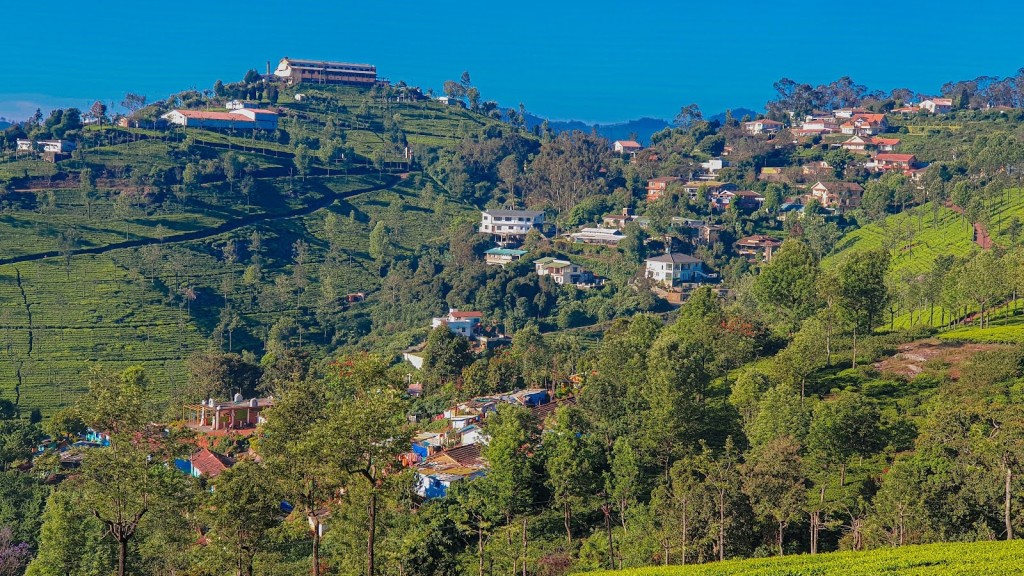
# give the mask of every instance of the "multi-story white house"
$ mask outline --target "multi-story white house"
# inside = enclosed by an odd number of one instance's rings
[[[679,253],[669,253],[647,259],[645,275],[666,286],[671,287],[679,283],[698,282],[708,277],[703,268],[703,262],[695,257]]]
[[[918,104],[919,108],[927,111],[932,114],[942,114],[949,113],[952,109],[953,102],[951,98],[935,98],[933,99],[927,99]]]
[[[480,233],[491,234],[500,244],[523,240],[528,232],[544,223],[544,212],[540,211],[495,209],[482,211],[481,216]]]
[[[475,339],[477,335],[479,325],[482,319],[482,313],[475,311],[461,311],[457,309],[450,309],[447,315],[442,317],[436,317],[432,319],[432,329],[444,325],[452,332],[463,336],[470,339]]]
[[[753,135],[764,134],[774,134],[782,130],[783,124],[780,122],[768,119],[761,119],[743,123],[743,127],[746,132]]]

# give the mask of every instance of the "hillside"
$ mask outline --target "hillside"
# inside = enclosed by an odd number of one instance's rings
[[[290,146],[240,135],[193,129],[158,131],[92,126],[83,131],[81,151],[58,164],[11,156],[0,162],[0,181],[7,178],[10,192],[0,195],[0,326],[0,397],[46,413],[71,403],[86,387],[82,375],[97,364],[113,369],[143,364],[159,399],[165,400],[186,381],[188,356],[208,349],[262,355],[269,341],[286,341],[317,358],[325,346],[355,345],[372,330],[382,280],[367,247],[374,223],[386,221],[397,254],[412,254],[442,242],[448,225],[471,210],[421,175],[400,175],[409,168],[384,132],[398,133],[419,151],[442,149],[495,121],[430,101],[381,103],[363,90],[331,87],[306,91],[302,104],[283,92],[281,99],[283,133],[312,143],[328,130],[343,138],[352,155],[343,163],[313,159],[302,176]],[[431,301],[419,316],[400,318],[380,347],[396,351],[418,339],[401,332],[429,321],[429,311],[444,307]],[[332,293],[329,302],[306,287],[321,284],[329,274]],[[352,306],[337,302],[350,293],[366,293],[366,301]],[[183,185],[182,173],[196,168],[196,182]],[[324,230],[327,214],[335,214],[336,231]],[[96,184],[81,184],[85,168]]]
[[[951,575],[996,576],[1021,573],[1019,558],[1024,552],[1024,542],[1004,542],[950,543],[878,549],[866,552],[845,552],[763,559],[730,561],[700,565],[657,567],[586,573],[595,576],[728,576],[735,575],[756,576],[875,576],[881,574],[900,576]]]

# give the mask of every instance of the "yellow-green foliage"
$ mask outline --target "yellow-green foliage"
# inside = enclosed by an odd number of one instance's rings
[[[879,549],[867,552],[845,552],[813,555],[803,555],[766,559],[743,560],[688,566],[656,567],[589,573],[593,576],[847,576],[948,576],[952,575],[997,576],[1023,573],[1020,559],[1024,553],[1024,540],[1007,542],[952,543]]]
[[[845,252],[853,250],[868,250],[886,247],[892,258],[890,272],[898,276],[905,272],[922,273],[930,269],[936,257],[942,255],[965,256],[978,247],[973,241],[973,231],[969,222],[954,211],[944,207],[938,208],[938,219],[933,219],[934,213],[931,205],[927,204],[903,213],[890,216],[879,222],[870,224],[852,232],[839,241],[832,256],[825,259],[824,265],[828,267],[841,258]]]

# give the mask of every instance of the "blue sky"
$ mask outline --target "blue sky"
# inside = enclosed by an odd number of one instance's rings
[[[452,2],[248,1],[240,3],[191,1],[98,5],[61,0],[54,2],[12,2],[0,9],[0,19],[14,25],[0,39],[6,71],[0,81],[0,115],[21,120],[39,106],[86,106],[97,99],[118,102],[128,90],[157,99],[189,87],[210,88],[216,80],[238,81],[249,68],[263,69],[283,56],[375,63],[381,76],[436,90],[468,69],[485,99],[496,99],[505,107],[524,103],[530,112],[550,118],[610,122],[646,116],[672,118],[682,105],[696,101],[708,114],[739,107],[760,108],[772,95],[772,83],[783,76],[816,85],[846,75],[875,89],[907,88],[932,93],[946,80],[1013,75],[1024,63],[1015,44],[1024,3],[967,3],[936,0],[923,4],[853,4],[799,0],[712,2],[613,2],[591,1]]]

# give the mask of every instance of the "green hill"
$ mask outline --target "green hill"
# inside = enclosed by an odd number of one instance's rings
[[[730,561],[690,566],[667,566],[587,573],[591,575],[616,576],[728,576],[735,575],[756,576],[874,576],[882,574],[896,576],[946,576],[950,575],[997,576],[1024,572],[1019,560],[1024,551],[1024,541],[1006,542],[951,543],[879,549],[866,552],[847,552],[791,556],[777,558]]]
[[[156,131],[89,126],[81,131],[79,152],[57,164],[5,154],[0,162],[0,221],[0,396],[46,413],[71,403],[85,388],[85,373],[96,364],[111,368],[143,364],[160,398],[167,400],[185,383],[188,356],[206,349],[263,354],[267,342],[282,341],[317,358],[337,346],[357,346],[378,324],[389,323],[372,345],[393,352],[418,340],[433,308],[443,308],[443,302],[427,301],[419,312],[393,318],[375,311],[384,306],[378,265],[368,252],[370,232],[377,221],[387,225],[395,254],[410,255],[442,244],[451,223],[471,213],[472,207],[454,199],[402,157],[406,144],[421,154],[433,154],[497,122],[482,115],[428,101],[397,103],[361,89],[318,87],[299,104],[290,90],[281,96],[283,142],[191,128]],[[349,152],[344,160],[323,161],[315,151],[328,137],[342,141]],[[301,145],[313,151],[304,175],[293,156]],[[94,190],[78,182],[87,167],[95,180]],[[366,293],[366,302],[348,305],[345,294]],[[327,214],[335,214],[336,230],[328,233],[324,225]],[[329,275],[330,293],[318,289]],[[197,175],[190,183],[184,175],[190,171]]]

